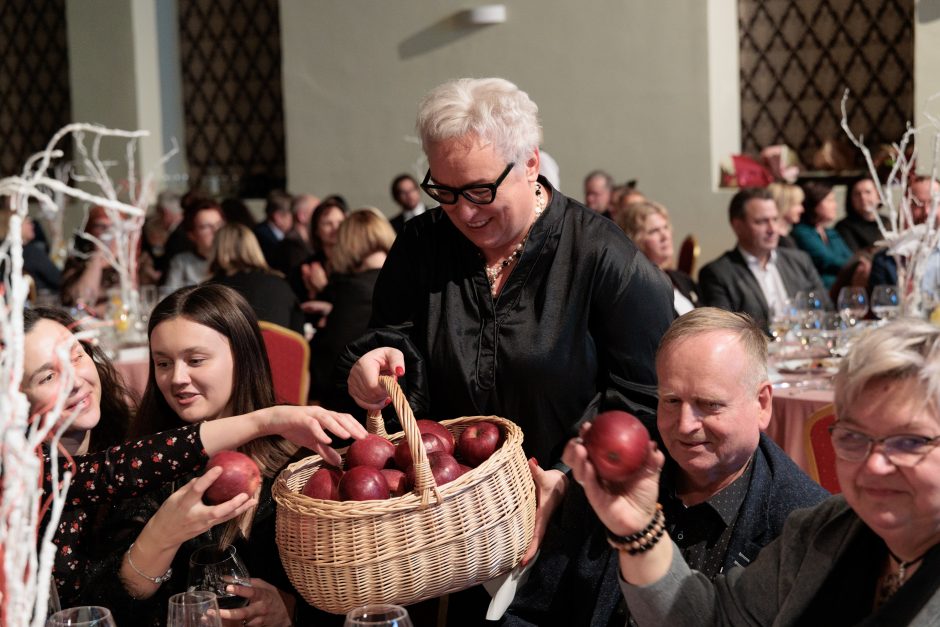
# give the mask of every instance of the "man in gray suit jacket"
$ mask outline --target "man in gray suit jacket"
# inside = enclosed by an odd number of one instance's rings
[[[777,227],[778,210],[769,191],[762,188],[744,188],[732,198],[729,208],[729,221],[737,239],[737,246],[702,268],[699,274],[700,291],[705,304],[730,311],[747,313],[766,330],[775,308],[781,306],[785,299],[794,297],[799,292],[815,291],[828,307],[829,301],[825,288],[808,255],[797,249],[778,248],[779,234]]]

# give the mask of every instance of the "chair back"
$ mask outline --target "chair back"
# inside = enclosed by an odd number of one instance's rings
[[[271,368],[276,398],[280,402],[298,405],[306,405],[310,379],[309,367],[310,353],[309,344],[303,336],[292,330],[267,321],[258,321],[265,344],[268,360]]]
[[[814,412],[807,420],[804,431],[809,475],[826,490],[833,494],[841,493],[841,489],[836,472],[836,456],[828,429],[835,420],[835,409],[831,403]]]
[[[680,246],[677,262],[677,269],[682,272],[692,277],[696,269],[698,258],[700,254],[700,248],[695,235],[689,234],[682,242]]]

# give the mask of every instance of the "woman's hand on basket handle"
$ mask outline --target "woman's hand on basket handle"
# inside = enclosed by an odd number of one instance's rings
[[[360,407],[369,410],[380,410],[389,404],[390,399],[386,390],[379,382],[379,375],[385,375],[399,377],[403,376],[405,363],[404,355],[400,350],[389,347],[381,347],[365,353],[354,365],[350,371],[348,378],[348,390],[350,395]]]
[[[567,477],[561,471],[553,469],[547,470],[542,469],[534,458],[529,458],[529,466],[536,488],[537,505],[534,537],[521,561],[522,566],[528,565],[537,552],[546,532],[551,517],[563,499],[567,488]]]
[[[278,405],[239,416],[203,422],[200,428],[200,434],[204,448],[209,455],[221,450],[233,449],[256,438],[271,435],[278,435],[294,443],[318,452],[328,463],[336,465],[341,464],[341,458],[330,445],[331,439],[327,431],[343,439],[362,439],[368,434],[365,428],[349,414],[334,412],[318,406],[298,406]]]

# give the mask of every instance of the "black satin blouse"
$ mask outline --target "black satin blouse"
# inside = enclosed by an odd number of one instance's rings
[[[491,294],[480,251],[457,230],[439,207],[409,221],[390,252],[374,289],[371,331],[348,347],[340,366],[347,372],[360,355],[380,345],[402,349],[406,356],[405,390],[416,414],[439,420],[470,415],[499,415],[515,421],[524,431],[524,449],[544,466],[556,465],[566,442],[590,408],[619,406],[645,415],[648,425],[655,414],[656,399],[654,357],[660,339],[673,318],[673,287],[614,223],[555,191],[550,202],[532,228],[522,254],[496,299]]]

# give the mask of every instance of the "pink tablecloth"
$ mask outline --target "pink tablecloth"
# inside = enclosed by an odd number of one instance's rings
[[[805,448],[804,426],[809,416],[817,410],[833,401],[833,392],[832,388],[822,389],[812,389],[789,388],[774,390],[773,409],[771,420],[766,432],[803,470],[807,470],[807,458]]]

